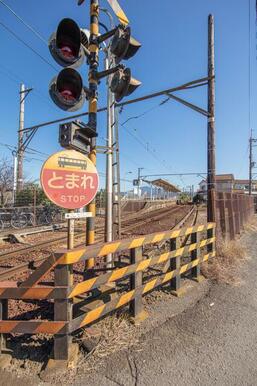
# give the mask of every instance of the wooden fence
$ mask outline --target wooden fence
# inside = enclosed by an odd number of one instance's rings
[[[241,194],[228,193],[218,192],[216,201],[218,218],[217,221],[217,229],[220,233],[224,239],[235,240],[236,235],[240,234],[246,224],[255,212],[254,207],[254,201],[252,196]]]
[[[6,334],[14,333],[23,334],[54,334],[54,358],[60,360],[67,360],[69,353],[69,349],[73,334],[76,330],[89,325],[106,315],[126,305],[130,306],[129,311],[132,317],[138,318],[143,311],[142,297],[159,286],[168,285],[173,292],[178,292],[181,286],[181,277],[190,274],[191,278],[200,279],[200,264],[215,256],[215,224],[211,223],[184,229],[155,233],[140,237],[121,240],[109,243],[95,244],[91,246],[69,250],[60,250],[48,258],[23,282],[0,282],[0,332],[2,336],[1,343],[5,341]],[[8,302],[10,298],[13,302],[20,299],[32,303],[39,300],[54,301],[54,311],[50,321],[43,315],[31,320],[22,320],[22,314],[15,319],[8,319]],[[82,277],[82,281],[73,282],[73,273],[81,268],[81,263],[90,258],[102,258],[109,253],[119,253],[129,256],[129,262],[116,265],[113,269],[101,274],[91,271],[90,276]],[[145,248],[161,245],[166,247],[162,253],[157,247],[156,253],[145,258]],[[45,285],[42,279],[49,281],[50,271],[54,271],[54,280],[49,284]]]

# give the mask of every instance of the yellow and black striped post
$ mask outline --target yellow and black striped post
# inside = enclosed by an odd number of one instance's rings
[[[99,59],[99,45],[97,41],[99,30],[99,0],[90,0],[90,41],[89,50],[91,54],[89,69],[89,87],[91,94],[89,100],[89,124],[96,132],[97,128],[97,107],[98,97],[97,95],[98,81],[95,75],[98,69]],[[92,213],[92,217],[87,219],[87,224],[86,245],[92,245],[95,241],[95,225],[96,207],[96,203],[94,199],[88,206],[88,211]],[[89,155],[89,159],[96,165],[96,138],[92,138],[91,143],[91,151]],[[87,260],[86,265],[86,269],[93,268],[94,264],[94,258]]]

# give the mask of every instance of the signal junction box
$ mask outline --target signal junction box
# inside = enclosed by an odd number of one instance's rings
[[[77,150],[78,151],[87,154],[90,152],[91,139],[97,137],[97,133],[91,128],[87,125],[82,122],[78,121],[74,121],[66,123],[59,125],[59,141],[60,145],[64,148]]]

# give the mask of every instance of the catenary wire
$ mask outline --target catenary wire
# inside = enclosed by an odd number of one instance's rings
[[[46,39],[42,37],[42,35],[31,26],[20,16],[7,4],[2,0],[0,0],[0,3],[5,7],[25,26],[38,38],[44,43],[47,44],[47,43]]]
[[[7,26],[1,21],[0,20],[0,25],[8,32],[13,36],[20,42],[33,52],[36,55],[46,64],[56,71],[58,71],[58,69],[54,66],[38,52],[21,38],[10,28]]]

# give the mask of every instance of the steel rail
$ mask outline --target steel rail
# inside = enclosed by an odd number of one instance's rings
[[[39,243],[36,245],[32,245],[24,247],[14,250],[8,251],[1,253],[0,254],[0,261],[3,262],[6,256],[6,258],[13,257],[22,253],[25,253],[39,249],[40,249],[45,246],[53,245],[57,243],[62,241],[66,241],[67,237],[66,234],[65,236],[61,236],[52,240],[43,241]],[[104,226],[100,226],[96,227],[96,231],[99,233],[104,230]],[[75,239],[84,235],[84,231],[82,231],[76,234],[75,235]],[[138,213],[136,218],[135,216],[135,220],[141,220],[139,219],[138,218]],[[133,219],[129,218],[128,220],[129,222]],[[154,213],[151,214],[154,216]],[[154,209],[153,212],[155,212]],[[126,223],[126,222],[127,221],[123,222]]]
[[[33,263],[33,267],[38,263],[42,263],[46,258],[47,257],[42,257],[32,261],[26,262],[14,267],[9,268],[1,272],[0,273],[0,281],[8,280],[9,279],[14,275],[22,273],[29,269]],[[33,250],[38,249],[38,245],[36,246],[31,246],[19,249],[19,251],[11,251],[10,254],[0,254],[0,261],[3,262],[2,258],[6,257],[6,258],[15,253],[19,253],[22,251],[26,252]],[[182,226],[185,222],[194,212],[194,208],[191,208],[183,217],[180,221],[171,228],[170,227],[171,230]],[[135,228],[139,226],[138,223],[135,222],[134,227]],[[84,232],[81,232],[81,234],[77,234],[76,237],[80,235],[84,235]],[[49,241],[45,242],[40,244],[48,244],[49,246]],[[180,208],[175,206],[171,208],[177,209]],[[62,240],[66,240],[66,236],[63,238],[61,238]],[[129,225],[130,229],[133,225]],[[77,246],[81,246],[85,244],[81,244]],[[157,215],[153,217],[158,217],[158,213]],[[154,220],[154,218],[151,219]],[[57,240],[54,241],[57,242]]]

